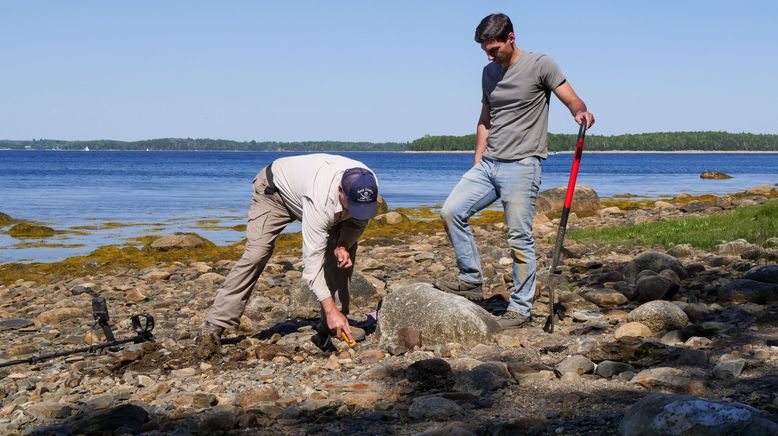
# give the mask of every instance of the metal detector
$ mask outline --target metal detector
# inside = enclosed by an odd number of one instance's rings
[[[583,118],[579,130],[574,157],[565,197],[564,206],[561,216],[552,259],[552,263],[549,270],[548,282],[549,294],[549,313],[543,330],[550,333],[554,332],[554,318],[556,314],[562,321],[563,313],[556,302],[555,287],[552,282],[559,273],[557,269],[562,248],[568,219],[574,194],[576,180],[581,160],[583,149],[587,120]]]

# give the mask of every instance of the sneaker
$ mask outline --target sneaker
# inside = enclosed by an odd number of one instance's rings
[[[221,350],[221,343],[220,339],[225,329],[224,327],[218,326],[205,321],[201,330],[197,335],[195,341],[197,355],[202,359],[207,359],[216,354]]]
[[[527,316],[522,315],[517,312],[508,310],[503,314],[498,317],[498,323],[502,329],[506,329],[519,327],[530,322],[531,318]]]
[[[434,286],[438,289],[442,291],[465,297],[469,300],[478,300],[483,299],[482,288],[482,284],[471,284],[461,280],[451,281],[441,280],[435,280]]]

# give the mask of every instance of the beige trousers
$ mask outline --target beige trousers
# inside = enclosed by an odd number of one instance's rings
[[[276,238],[288,224],[297,219],[286,207],[279,193],[268,195],[264,192],[267,186],[266,169],[262,168],[253,181],[253,193],[246,233],[247,240],[244,252],[227,276],[216,296],[206,320],[212,324],[226,328],[237,327],[256,283],[274,250]],[[334,254],[340,231],[340,224],[330,229],[324,263],[325,280],[335,301],[340,300],[343,314],[348,314],[349,300],[348,286],[354,268],[337,269],[337,260]],[[355,262],[357,243],[349,249],[352,262]]]

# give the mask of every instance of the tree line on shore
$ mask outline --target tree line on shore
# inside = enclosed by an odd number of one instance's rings
[[[369,142],[319,141],[287,142],[267,141],[262,142],[199,138],[166,138],[135,141],[99,140],[81,141],[70,141],[46,139],[20,140],[0,140],[0,148],[10,149],[63,150],[83,150],[87,147],[91,150],[152,150],[189,151],[207,150],[218,151],[450,151],[474,150],[475,134],[459,136],[426,136],[407,143],[393,142],[374,143]],[[586,149],[598,151],[681,151],[692,150],[715,151],[778,151],[778,134],[765,134],[709,132],[662,132],[605,136],[601,135],[587,135]],[[549,133],[548,138],[549,149],[553,152],[573,149],[577,135]]]
[[[778,135],[768,134],[709,132],[667,132],[615,135],[586,135],[586,149],[597,151],[680,151],[693,150],[716,151],[778,151]],[[473,150],[476,138],[475,134],[460,136],[426,136],[411,142],[407,147],[407,151],[462,150]],[[553,152],[573,150],[576,142],[576,134],[558,134],[548,133],[548,149]]]

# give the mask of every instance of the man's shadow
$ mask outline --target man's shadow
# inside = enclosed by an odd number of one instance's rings
[[[263,340],[268,340],[276,334],[283,336],[298,332],[302,327],[310,326],[315,330],[320,318],[314,317],[312,318],[304,318],[290,319],[278,322],[267,329],[262,330],[251,336],[253,338]],[[349,318],[349,324],[363,329],[368,336],[375,332],[377,325],[377,321],[369,315],[364,321],[357,321]],[[236,344],[246,338],[246,335],[238,335],[233,337],[225,338],[221,340],[221,344]]]

